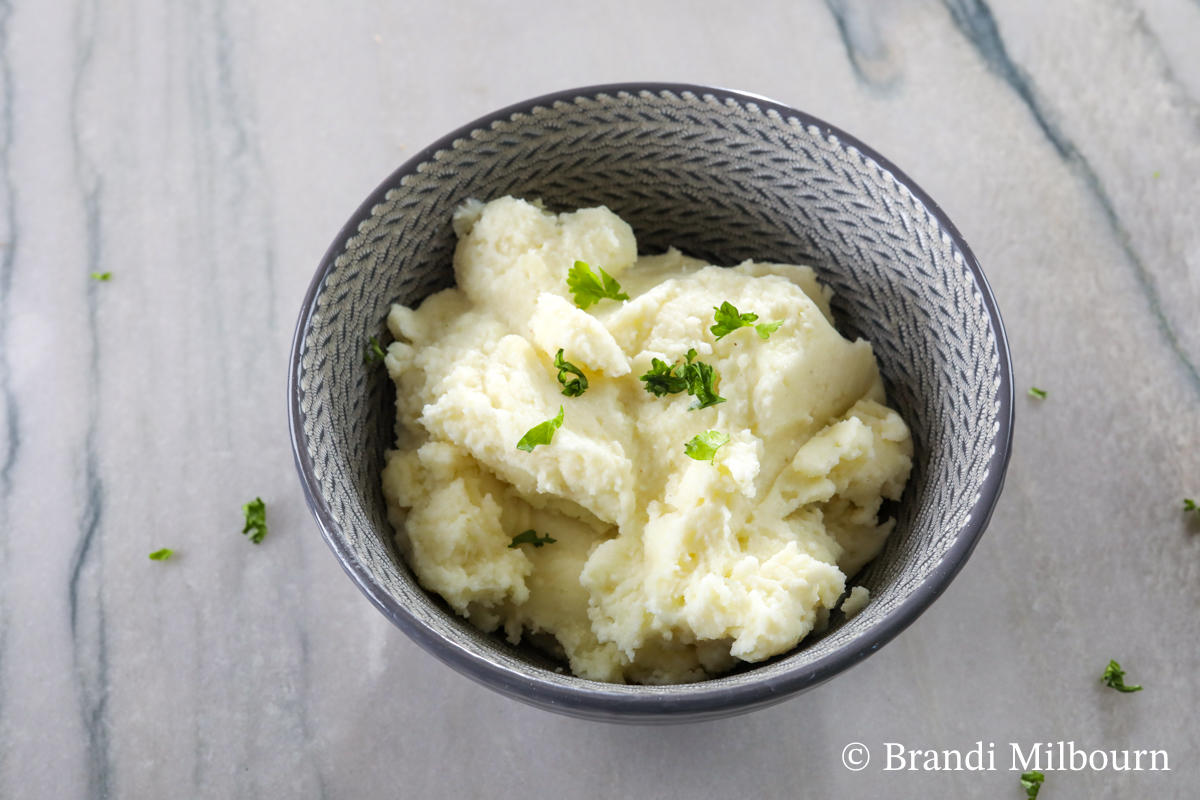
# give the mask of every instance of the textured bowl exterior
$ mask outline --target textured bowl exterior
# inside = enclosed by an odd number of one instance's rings
[[[540,98],[496,112],[448,136],[406,163],[382,184],[343,228],[318,269],[297,324],[289,383],[290,420],[295,457],[310,507],[344,569],[383,613],[428,651],[457,670],[506,695],[555,712],[604,721],[654,723],[718,718],[765,707],[817,685],[860,661],[910,625],[948,585],[978,542],[1000,493],[1011,447],[1013,394],[1008,348],[994,299],[974,256],[946,216],[915,184],[879,155],[826,123],[767,99],[722,89],[671,84],[589,87]],[[394,393],[384,367],[364,365],[362,354],[368,336],[386,337],[385,317],[392,303],[415,306],[428,295],[453,284],[451,211],[469,197],[486,201],[507,195],[541,200],[554,211],[605,204],[633,226],[642,252],[661,252],[671,245],[714,264],[731,265],[747,259],[811,265],[835,293],[833,308],[840,332],[872,342],[891,403],[910,425],[915,443],[914,469],[903,499],[892,509],[898,523],[883,552],[854,580],[871,591],[872,603],[850,621],[835,611],[829,629],[787,654],[700,684],[655,687],[610,685],[575,678],[536,652],[483,634],[422,588],[396,551],[380,485],[384,450],[393,445]]]

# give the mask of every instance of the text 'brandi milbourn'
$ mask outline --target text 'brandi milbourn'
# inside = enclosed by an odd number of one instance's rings
[[[1080,771],[1090,769],[1094,771],[1170,771],[1168,753],[1164,750],[1092,750],[1077,749],[1074,742],[1031,743],[1027,749],[1016,743],[1009,743],[1012,753],[1011,771]],[[995,771],[995,744],[991,742],[985,751],[983,742],[977,742],[975,748],[966,751],[909,749],[901,743],[883,743],[887,750],[886,770],[935,771]]]

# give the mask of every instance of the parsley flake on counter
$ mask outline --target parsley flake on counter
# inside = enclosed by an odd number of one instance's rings
[[[577,259],[568,274],[567,283],[576,305],[583,310],[604,299],[629,300],[628,295],[622,292],[620,284],[602,269],[598,267],[599,276],[592,272],[588,264]]]
[[[740,328],[747,327],[753,327],[761,339],[765,340],[784,323],[784,319],[755,325],[754,322],[758,319],[757,315],[749,312],[742,314],[733,305],[726,301],[719,308],[714,307],[716,325],[711,326],[710,330],[718,340]]]
[[[730,441],[729,435],[716,431],[707,431],[697,435],[685,444],[685,454],[694,460],[705,461],[712,461],[716,453],[722,446]]]
[[[242,506],[245,518],[245,524],[242,533],[248,535],[251,542],[256,545],[261,543],[267,534],[266,514],[265,505],[261,499],[256,496],[255,500]]]
[[[535,530],[530,529],[514,537],[508,548],[513,550],[522,544],[532,544],[536,549],[548,544],[556,543],[556,539],[550,537],[548,534],[540,538]]]
[[[1022,787],[1029,798],[1037,798],[1045,778],[1044,773],[1039,771],[1029,771],[1022,774],[1020,781]]]
[[[531,453],[537,445],[549,445],[555,432],[562,424],[565,418],[564,408],[560,405],[560,410],[555,418],[539,424],[530,429],[517,444],[518,449]]]
[[[107,282],[111,280],[112,276],[111,272],[105,271],[107,272],[94,272],[90,273],[90,277],[95,280],[103,282]]]
[[[1048,395],[1046,391],[1036,387],[1030,387],[1028,394],[1032,397],[1039,399],[1046,399]]]
[[[364,349],[363,364],[370,364],[383,361],[386,357],[386,353],[375,336],[372,336]]]
[[[1185,498],[1184,501],[1184,508],[1185,512],[1191,512],[1195,511],[1200,512],[1200,508],[1195,501],[1191,499]]]
[[[717,376],[714,368],[710,365],[696,360],[697,352],[693,347],[686,355],[686,365],[668,365],[658,359],[652,359],[652,370],[638,379],[646,382],[645,390],[659,397],[684,391],[696,398],[689,410],[702,409],[727,401],[717,394],[713,384]]]
[[[1111,660],[1103,673],[1101,680],[1104,684],[1122,693],[1130,693],[1140,691],[1144,688],[1140,685],[1134,686],[1127,686],[1124,682],[1125,672],[1115,660]]]
[[[164,548],[148,554],[149,560],[163,561],[168,559],[172,556],[174,551],[168,548]]]
[[[557,380],[564,386],[562,394],[571,397],[581,396],[588,388],[588,380],[580,368],[573,364],[564,360],[564,350],[560,348],[554,359],[554,366],[559,369]],[[568,374],[576,375],[576,378],[567,378]]]

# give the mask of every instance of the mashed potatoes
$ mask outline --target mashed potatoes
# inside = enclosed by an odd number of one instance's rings
[[[787,651],[823,621],[844,593],[846,580],[878,553],[894,522],[876,523],[882,498],[899,499],[911,467],[911,439],[904,421],[887,406],[870,344],[842,339],[830,323],[829,293],[806,267],[747,262],[730,269],[710,266],[676,252],[639,258],[632,228],[604,207],[556,215],[521,200],[505,198],[486,204],[468,203],[455,214],[457,286],[427,298],[416,310],[394,305],[387,321],[396,340],[388,349],[386,365],[397,387],[397,449],[388,453],[383,485],[398,543],[421,583],[486,632],[501,628],[514,644],[526,635],[560,650],[577,676],[601,681],[663,683],[694,681]],[[698,410],[687,393],[654,396],[643,380],[654,360],[683,365],[691,351],[716,371],[715,389],[726,401]],[[630,300],[605,299],[583,311],[573,300],[566,278],[576,259],[610,274]],[[781,325],[764,340],[752,326],[715,339],[713,309],[725,303]],[[581,396],[564,396],[554,359],[560,348],[589,382]],[[550,441],[527,452],[515,446],[530,429],[555,417],[561,406],[565,419]],[[685,444],[707,430],[730,437],[710,461],[686,456]],[[513,538],[531,529],[539,541],[514,545]]]

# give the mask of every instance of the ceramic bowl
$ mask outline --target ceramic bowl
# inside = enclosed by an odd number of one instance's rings
[[[312,513],[341,566],[380,611],[436,658],[495,691],[551,711],[605,721],[652,723],[718,718],[765,707],[820,684],[866,658],[912,623],[944,591],[980,540],[1001,490],[1012,437],[1013,391],[1009,353],[996,303],[971,249],[935,202],[885,158],[847,134],[809,115],[761,97],[721,89],[675,84],[631,84],[584,88],[541,97],[495,112],[450,134],[415,156],[386,179],[350,218],[322,261],[304,300],[294,339],[289,381],[290,426],[296,462]],[[543,200],[552,211],[606,205],[632,225],[642,252],[663,252],[670,244],[719,266],[754,260],[812,265],[833,291],[836,326],[847,338],[863,337],[873,344],[890,400],[913,430],[915,466],[903,497],[891,510],[898,522],[882,553],[852,581],[871,590],[871,604],[850,620],[834,611],[829,628],[786,654],[702,683],[668,686],[609,685],[577,678],[539,652],[482,633],[421,588],[395,547],[379,482],[384,450],[393,444],[394,391],[382,365],[363,365],[363,347],[371,335],[387,341],[385,318],[393,302],[411,306],[453,283],[453,210],[466,198],[488,200],[506,195]]]

